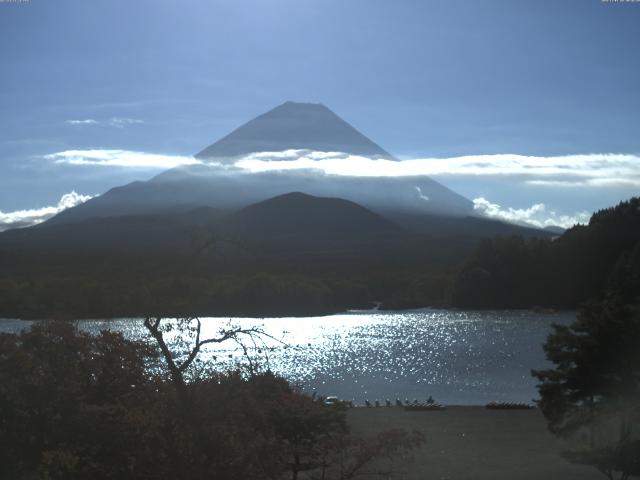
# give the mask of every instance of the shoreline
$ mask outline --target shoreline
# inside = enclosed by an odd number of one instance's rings
[[[245,315],[237,312],[224,313],[215,312],[198,315],[187,315],[190,317],[204,319],[208,318],[217,319],[245,319],[258,320],[304,318],[316,318],[329,317],[337,315],[353,315],[407,313],[416,313],[430,311],[448,311],[471,314],[475,313],[506,312],[515,312],[528,313],[546,316],[559,315],[576,312],[576,309],[552,309],[520,308],[502,309],[498,308],[482,309],[470,309],[451,307],[437,307],[430,306],[417,308],[397,309],[386,309],[382,308],[364,309],[331,310],[307,313],[289,313],[280,315],[272,312],[261,315],[249,314]],[[89,317],[60,318],[0,317],[0,322],[5,321],[43,322],[48,321],[110,321],[133,320],[143,320],[145,316],[128,315],[102,316],[97,315]],[[173,319],[186,317],[171,313],[166,315],[160,315],[160,318]]]

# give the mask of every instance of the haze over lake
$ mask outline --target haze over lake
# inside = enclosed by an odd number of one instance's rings
[[[335,395],[362,404],[366,398],[371,401],[400,398],[424,400],[431,394],[438,402],[449,404],[484,404],[491,401],[529,402],[538,397],[530,370],[547,366],[542,346],[552,323],[567,324],[575,319],[575,312],[543,314],[526,311],[459,311],[422,309],[410,311],[386,312],[379,311],[355,312],[320,317],[300,318],[295,317],[258,319],[242,318],[203,318],[203,337],[215,335],[219,328],[230,323],[244,327],[257,326],[287,344],[287,348],[273,341],[268,344],[277,348],[268,354],[269,367],[310,392],[315,391],[320,395]],[[121,330],[130,338],[147,338],[141,319],[108,320],[86,320],[78,322],[81,328],[93,332],[104,329]],[[206,350],[206,357],[216,356],[217,361],[230,365],[242,361],[242,352],[236,344],[228,343],[222,346]],[[0,324],[0,331],[19,330],[29,322],[4,320]]]

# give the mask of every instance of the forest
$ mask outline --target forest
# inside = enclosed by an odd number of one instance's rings
[[[573,309],[588,300],[601,298],[606,289],[613,288],[622,291],[640,292],[640,198],[635,197],[614,207],[598,211],[591,218],[588,225],[577,225],[555,239],[524,239],[520,237],[500,237],[483,241],[457,275],[453,286],[451,302],[455,307],[484,309],[499,308],[532,308]]]

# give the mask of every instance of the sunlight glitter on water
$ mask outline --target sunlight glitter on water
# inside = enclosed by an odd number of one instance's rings
[[[569,324],[575,317],[575,313],[540,314],[524,311],[503,311],[471,312],[440,310],[419,310],[400,312],[356,312],[321,317],[299,318],[234,319],[202,318],[203,337],[213,336],[222,328],[233,325],[245,328],[257,327],[284,343],[270,339],[256,345],[263,352],[262,363],[310,392],[314,390],[321,395],[335,395],[361,404],[365,400],[405,398],[423,400],[431,395],[438,401],[450,404],[483,404],[493,400],[529,402],[537,396],[535,381],[530,374],[531,369],[544,367],[546,363],[541,346],[549,332],[551,323]],[[79,321],[81,328],[94,332],[104,329],[122,330],[131,338],[146,338],[146,333],[140,319],[121,319],[109,321]],[[226,366],[232,366],[243,360],[242,353],[234,343],[208,347],[202,354]],[[0,330],[11,329],[9,324],[0,323]]]

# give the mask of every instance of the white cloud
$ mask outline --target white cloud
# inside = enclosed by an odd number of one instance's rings
[[[120,128],[124,128],[125,126],[144,123],[144,121],[140,119],[121,117],[113,117],[104,120],[88,119],[77,119],[67,120],[64,122],[70,125],[81,126],[91,125],[106,126]]]
[[[139,124],[145,123],[142,121],[144,120],[129,118],[113,117],[107,121],[107,125],[119,128],[123,128],[128,125]]]
[[[539,203],[535,204],[528,208],[524,209],[504,208],[497,204],[491,202],[483,197],[473,199],[475,211],[488,217],[514,223],[527,224],[542,228],[550,226],[559,226],[565,228],[569,228],[577,224],[583,224],[588,223],[590,216],[589,212],[578,212],[572,215],[560,215],[552,210],[548,210],[544,203]]]
[[[80,120],[68,120],[64,123],[66,123],[70,125],[94,125],[98,124],[98,121],[93,119],[82,119]]]
[[[266,152],[251,154],[239,159],[234,165],[253,172],[276,170],[318,169],[331,174],[355,176],[419,176],[423,175],[444,177],[457,176],[492,176],[517,178],[521,182],[542,186],[582,186],[596,187],[619,186],[640,186],[640,156],[621,154],[593,154],[541,157],[510,154],[476,155],[446,158],[427,158],[396,161],[380,159],[376,160],[360,156],[334,152],[317,152],[305,150],[290,150],[282,152]]]
[[[113,150],[96,149],[92,150],[69,150],[47,155],[44,158],[59,164],[80,165],[91,165],[117,167],[160,168],[164,169],[184,165],[188,165],[201,164],[202,162],[192,157],[171,155],[154,154],[141,152],[122,150]]]
[[[0,232],[12,228],[25,227],[34,225],[42,222],[66,209],[80,204],[92,198],[92,196],[79,194],[74,191],[63,195],[55,206],[49,206],[35,209],[21,210],[10,212],[4,212],[0,211]]]
[[[510,154],[479,155],[445,158],[427,158],[398,161],[376,159],[336,152],[322,152],[306,150],[289,150],[280,152],[263,152],[250,154],[236,159],[233,166],[248,172],[304,170],[316,170],[335,175],[362,177],[381,177],[430,176],[444,179],[457,176],[507,178],[516,182],[542,187],[590,187],[594,188],[617,187],[640,187],[640,156],[624,154],[595,154],[541,157]],[[95,150],[71,150],[49,154],[45,158],[62,164],[128,167],[170,168],[182,165],[192,165],[205,163],[190,156],[168,155],[134,151],[93,149]]]

